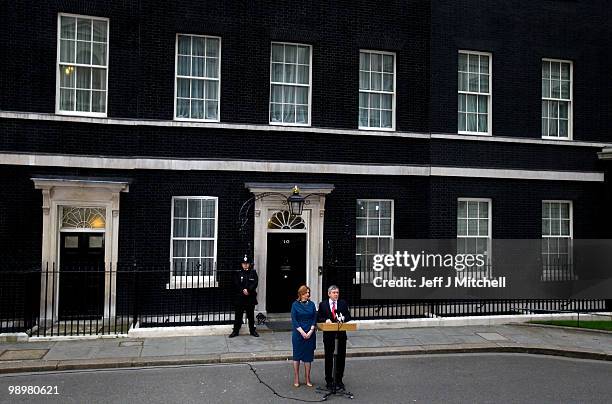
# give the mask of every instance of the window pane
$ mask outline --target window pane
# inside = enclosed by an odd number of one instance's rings
[[[188,222],[188,231],[187,236],[190,237],[200,237],[201,235],[201,219],[189,219]]]
[[[189,56],[179,56],[178,59],[178,67],[177,72],[179,75],[188,76],[190,75],[190,71],[191,59]]]
[[[76,93],[76,111],[86,112],[90,112],[90,100],[91,92],[87,90],[77,90]]]
[[[485,55],[480,55],[480,73],[489,74],[489,57]]]
[[[478,96],[478,112],[481,113],[487,113],[488,111],[488,97],[486,96]]]
[[[479,71],[479,56],[475,54],[469,54],[468,57],[468,71],[471,73],[478,73]]]
[[[298,104],[303,104],[307,105],[308,103],[308,88],[306,87],[296,87],[295,92],[296,93],[296,97],[295,102]]]
[[[297,66],[297,83],[304,84],[308,84],[309,82],[309,70],[308,66]]]
[[[470,218],[474,218],[478,217],[479,208],[478,203],[478,202],[473,201],[469,201],[468,200],[467,205],[468,210],[467,210],[469,219]]]
[[[186,241],[182,240],[174,240],[173,243],[173,256],[176,257],[186,257]]]
[[[380,234],[383,235],[391,235],[391,219],[381,219],[380,222]]]
[[[214,255],[214,241],[212,240],[202,240],[201,243],[201,256],[204,257],[213,257]]]
[[[191,58],[192,62],[192,71],[191,75],[193,76],[200,77],[204,77],[205,70],[205,58],[199,57],[193,57]]]
[[[297,63],[297,46],[293,45],[285,45],[285,63],[293,63],[293,64]]]
[[[189,118],[190,116],[190,101],[186,99],[177,99],[177,117],[182,118]]]
[[[299,46],[298,49],[298,56],[297,63],[302,64],[308,65],[310,61],[310,48],[305,46]]]
[[[198,240],[189,240],[187,243],[187,256],[190,257],[199,257],[200,255],[200,241]]]
[[[458,72],[458,90],[461,91],[468,91],[468,75],[469,74],[460,72],[459,74]]]
[[[360,72],[360,90],[369,90],[370,88],[370,74],[367,72]]]
[[[270,120],[273,122],[281,122],[282,120],[282,104],[272,103],[271,102],[270,111]]]
[[[550,77],[550,62],[548,61],[543,61],[542,64],[542,78],[545,79],[549,79]]]
[[[459,53],[459,57],[458,68],[459,71],[467,72],[468,66],[467,68],[468,59],[467,54],[461,53]]]
[[[218,59],[214,58],[206,58],[206,77],[211,78],[218,78],[219,75],[218,70]]]
[[[284,55],[283,57],[284,50],[284,46],[281,44],[272,44],[272,61],[275,62],[283,62],[284,60]]]
[[[69,40],[60,40],[60,62],[69,63],[75,63],[75,50],[76,42]]]
[[[282,103],[283,86],[279,85],[272,85],[271,97],[271,101],[277,103]]]
[[[460,236],[466,236],[467,234],[467,220],[463,219],[458,219],[457,222],[457,235]]]
[[[374,90],[380,91],[382,88],[382,74],[380,73],[372,73],[371,76],[371,81],[372,79],[371,85],[371,89]]]
[[[458,113],[458,131],[466,131],[466,114],[464,113]]]
[[[362,127],[368,127],[368,113],[369,115],[368,109],[360,108],[359,111],[359,126]]]
[[[370,54],[365,52],[360,52],[360,70],[370,70]]]
[[[181,55],[190,55],[191,53],[191,38],[190,36],[186,36],[180,35],[178,41],[178,53]]]
[[[107,21],[95,20],[93,22],[93,39],[94,41],[103,42],[107,42]]]
[[[67,87],[74,88],[76,83],[75,78],[75,70],[73,66],[60,66],[60,86],[63,87]]]
[[[383,71],[389,73],[393,73],[394,71],[393,60],[393,56],[389,55],[383,55]]]
[[[283,64],[279,63],[273,63],[272,66],[272,75],[271,80],[274,82],[283,82]]]
[[[554,80],[559,80],[560,78],[560,63],[558,62],[551,62],[550,73],[551,71],[551,79]]]
[[[219,56],[220,44],[220,40],[217,38],[206,38],[206,56],[218,58]]]
[[[458,201],[458,211],[457,216],[460,218],[466,218],[467,216],[467,202],[465,201]]]
[[[187,200],[185,199],[175,199],[174,202],[174,216],[175,218],[180,217],[187,217]]]
[[[191,81],[190,79],[191,85],[191,98],[202,99],[204,98],[204,80],[202,80],[192,79]]]
[[[367,219],[357,219],[357,235],[366,235],[367,223]]]
[[[215,101],[207,101],[206,104],[206,119],[216,120],[217,118],[218,103]]]
[[[360,93],[359,96],[359,107],[362,108],[367,108],[369,105],[369,95],[366,93]]]
[[[91,43],[89,42],[77,41],[77,45],[76,56],[77,63],[86,64],[90,64],[91,62]]]
[[[77,21],[77,40],[91,41],[91,32],[92,28],[91,24],[91,20],[78,18]]]
[[[381,111],[381,127],[386,128],[392,128],[392,112],[390,111]]]
[[[97,69],[93,68],[92,71],[92,88],[95,89],[99,89],[103,90],[106,89],[106,70],[104,69]]]
[[[285,64],[284,69],[284,82],[287,83],[295,83],[296,81],[296,66],[294,65],[289,64]]]
[[[477,112],[477,106],[478,96],[474,95],[468,95],[466,96],[467,102],[467,112]]]
[[[481,74],[480,77],[480,92],[484,93],[488,93],[489,91],[489,75],[487,74]]]
[[[466,114],[467,118],[467,131],[472,132],[477,132],[477,117],[475,113],[469,113],[471,114]]]
[[[562,81],[561,84],[561,98],[566,99],[570,99],[570,82],[568,81]]]
[[[291,123],[295,123],[295,106],[292,104],[284,104],[283,107],[283,122]]]
[[[479,209],[479,217],[482,218],[488,218],[488,214],[489,204],[486,202],[480,202],[478,203]]]
[[[292,86],[283,86],[283,102],[288,103],[295,103],[295,96],[296,88]]]
[[[371,54],[371,70],[375,72],[382,72],[382,55],[380,54]]]
[[[468,235],[473,236],[479,235],[478,234],[478,229],[477,227],[478,221],[474,219],[469,219],[467,220],[468,226]]]
[[[191,101],[191,116],[189,116],[193,119],[204,119],[204,101],[200,100],[195,100],[195,99]]]
[[[551,80],[551,97],[554,98],[559,98],[560,96],[560,81],[558,80]]]
[[[191,55],[196,56],[205,56],[205,38],[194,36],[192,38],[192,44]]]
[[[542,82],[542,97],[550,98],[550,80],[548,79],[543,79]]]
[[[308,123],[308,107],[306,106],[296,106],[296,122],[299,123]]]
[[[206,85],[206,99],[213,100],[218,100],[218,81],[206,80],[205,87]]]
[[[183,79],[179,78],[178,80],[177,78],[177,97],[186,98],[190,97],[190,80],[188,79]]]
[[[370,108],[380,108],[381,104],[381,99],[382,95],[380,94],[370,94]]]
[[[62,16],[61,19],[61,33],[60,38],[69,39],[75,39],[76,31],[76,20],[74,17]]]
[[[562,63],[561,66],[561,79],[564,80],[570,80],[570,64],[568,63]]]
[[[214,219],[203,219],[202,222],[202,237],[207,237],[211,238],[214,237]]]
[[[488,236],[488,220],[484,219],[486,220],[479,220],[479,235],[484,236]]]
[[[478,92],[479,90],[479,78],[478,74],[470,73],[468,76],[469,85],[468,87],[470,92]]]
[[[371,127],[380,127],[380,110],[370,110],[369,112],[370,126]]]
[[[393,75],[391,74],[383,74],[383,90],[386,91],[393,91]]]
[[[103,112],[105,111],[106,101],[106,92],[104,91],[93,91],[92,94],[92,112]]]
[[[75,99],[74,90],[66,90],[62,89],[61,91],[60,89],[60,110],[65,111],[73,111],[75,107]]]
[[[482,114],[478,114],[478,132],[480,132],[484,133],[488,132],[488,119],[487,115]]]
[[[368,235],[378,235],[379,233],[379,220],[377,219],[368,219]]]

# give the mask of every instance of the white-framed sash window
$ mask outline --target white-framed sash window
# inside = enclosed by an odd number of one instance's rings
[[[359,75],[359,129],[395,130],[395,117],[396,59],[395,53],[387,52],[364,50],[360,50]]]
[[[542,200],[542,253],[543,279],[548,280],[568,280],[573,279],[573,262],[572,251],[573,229],[573,207],[571,201],[563,200]]]
[[[370,281],[369,277],[372,277],[373,259],[374,255],[379,254],[391,254],[393,250],[394,228],[394,201],[389,199],[358,199],[356,202],[356,282]],[[390,273],[381,273],[376,276],[390,277]]]
[[[475,265],[471,268],[467,268],[462,272],[471,277],[483,275],[490,273],[492,232],[492,200],[488,198],[458,198],[457,207],[457,253],[460,254],[485,255],[485,262],[484,266]]]
[[[109,20],[105,18],[66,14],[58,14],[56,113],[61,114],[106,117],[107,112],[109,40]]]
[[[311,74],[312,46],[303,44],[272,42],[271,47],[270,72],[270,100],[269,123],[273,125],[309,126],[311,121]]]
[[[190,287],[212,287],[216,285],[217,240],[218,218],[218,198],[207,196],[174,196],[172,200],[172,216],[170,256],[171,272],[171,284],[173,288]]]
[[[459,51],[458,74],[458,133],[462,134],[491,135],[492,79],[492,53],[468,51]]]
[[[572,87],[573,75],[573,66],[571,61],[550,59],[542,59],[542,138],[568,140],[572,138],[572,105],[573,91]]]
[[[221,38],[212,36],[178,34],[176,38],[176,59],[174,116],[176,120],[188,120],[218,122],[220,114],[220,90]]]

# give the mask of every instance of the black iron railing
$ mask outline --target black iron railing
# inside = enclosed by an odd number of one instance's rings
[[[230,324],[233,320],[233,299],[232,270],[203,271],[199,268],[175,268],[171,271],[169,265],[106,265],[98,267],[85,265],[62,269],[50,264],[42,267],[38,265],[5,265],[0,272],[0,333],[13,333],[22,332],[38,337],[88,335],[125,334],[133,327],[145,327]],[[323,272],[322,296],[326,296],[326,288],[332,283],[340,286],[342,298],[348,301],[354,317],[358,319],[389,319],[466,316],[504,314],[522,314],[526,308],[532,311],[575,311],[586,312],[610,310],[610,301],[596,300],[471,300],[467,301],[447,300],[434,301],[400,300],[369,300],[361,298],[361,282],[368,276],[356,270],[355,266],[326,266]]]

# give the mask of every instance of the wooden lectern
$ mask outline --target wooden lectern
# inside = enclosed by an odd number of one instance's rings
[[[331,395],[340,395],[352,399],[355,397],[352,393],[342,390],[338,390],[336,386],[336,366],[338,350],[338,334],[336,334],[334,345],[333,362],[332,375],[333,373],[333,384],[331,390],[316,389],[324,393],[323,401],[327,399]],[[354,323],[333,323],[321,322],[317,324],[317,328],[321,331],[327,332],[350,331],[356,331],[358,326]]]
[[[321,331],[356,331],[358,326],[354,323],[331,323],[319,322],[321,323],[317,323],[317,328]]]

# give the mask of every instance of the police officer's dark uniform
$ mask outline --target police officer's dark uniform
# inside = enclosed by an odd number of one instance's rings
[[[235,301],[235,318],[233,332],[228,336],[232,338],[238,335],[242,324],[243,313],[246,311],[249,326],[250,334],[255,337],[260,337],[255,329],[254,316],[254,308],[257,303],[257,294],[256,289],[258,285],[258,276],[255,270],[251,268],[252,267],[246,254],[241,262],[242,268],[234,274],[233,281],[235,292],[234,291]]]

